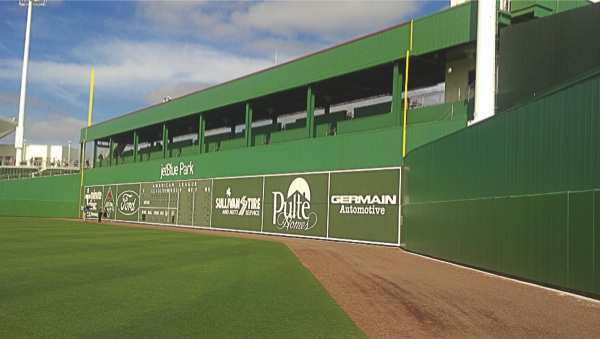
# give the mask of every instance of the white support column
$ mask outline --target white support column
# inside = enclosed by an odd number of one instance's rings
[[[495,0],[478,0],[477,38],[476,63],[475,99],[474,118],[473,123],[479,122],[493,116],[495,111],[495,99],[496,67],[495,63],[496,57],[496,21],[497,13]]]
[[[28,10],[26,31],[24,53],[20,99],[18,122],[15,134],[15,142],[16,154],[15,165],[20,167],[20,164],[23,159],[23,149],[24,127],[24,115],[26,95],[26,87],[28,64],[31,19],[32,11],[32,0],[28,1]]]

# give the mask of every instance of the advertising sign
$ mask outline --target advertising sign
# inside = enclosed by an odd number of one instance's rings
[[[86,187],[84,191],[83,201],[83,205],[89,206],[89,210],[87,218],[98,218],[98,213],[102,205],[104,195],[104,191],[102,186],[96,186],[94,187]]]
[[[215,228],[347,240],[394,244],[398,244],[400,212],[400,168],[372,169],[226,178],[178,180],[85,187],[84,203],[91,205],[89,218],[96,218],[101,207],[107,207],[107,219],[155,224],[208,227]],[[191,164],[183,164],[175,171],[173,166],[163,166],[161,170],[163,179],[172,176],[185,174],[192,170]]]
[[[400,206],[399,188],[400,182],[400,169],[390,169],[388,170],[339,172],[331,173],[330,184],[330,201],[329,237],[344,239],[357,239],[378,242],[390,242],[397,241],[398,235],[398,225]]]
[[[234,229],[257,231],[261,231],[262,211],[262,200],[263,177],[252,177],[250,178],[241,178],[215,179],[213,183],[213,194],[212,227]]]
[[[138,221],[138,214],[140,205],[140,201],[139,192],[140,184],[129,184],[127,185],[119,185],[118,188],[119,190],[116,202],[116,208],[115,219],[119,220],[128,221]]]
[[[317,174],[265,177],[265,206],[263,218],[263,231],[268,232],[312,236],[327,237],[327,193],[328,173]]]
[[[116,202],[118,194],[117,185],[109,185],[103,187],[105,193],[104,195],[102,207],[106,210],[106,215],[105,219],[114,219],[116,211]]]

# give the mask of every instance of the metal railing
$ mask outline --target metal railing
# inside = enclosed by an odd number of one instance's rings
[[[66,175],[79,173],[80,169],[76,167],[56,167],[44,168],[37,166],[14,166],[0,166],[0,180],[20,179],[40,177],[47,176]]]

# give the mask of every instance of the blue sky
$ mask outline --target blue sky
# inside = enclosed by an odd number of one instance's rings
[[[93,124],[159,103],[167,96],[174,98],[275,65],[276,50],[278,64],[385,28],[441,10],[449,5],[449,1],[227,1],[88,1],[48,0],[46,6],[33,8],[26,103],[25,138],[29,144],[67,144],[67,140],[78,141],[80,129],[86,126],[91,69],[95,69]],[[17,117],[20,93],[27,8],[18,6],[18,0],[0,0],[0,115],[9,118]],[[14,143],[14,132],[0,142]]]

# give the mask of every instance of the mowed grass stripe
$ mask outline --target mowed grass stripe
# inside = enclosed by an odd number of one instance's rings
[[[280,243],[148,229],[126,228],[104,224],[42,219],[0,217],[0,337],[190,337],[267,338],[364,337],[362,332],[285,245]]]

